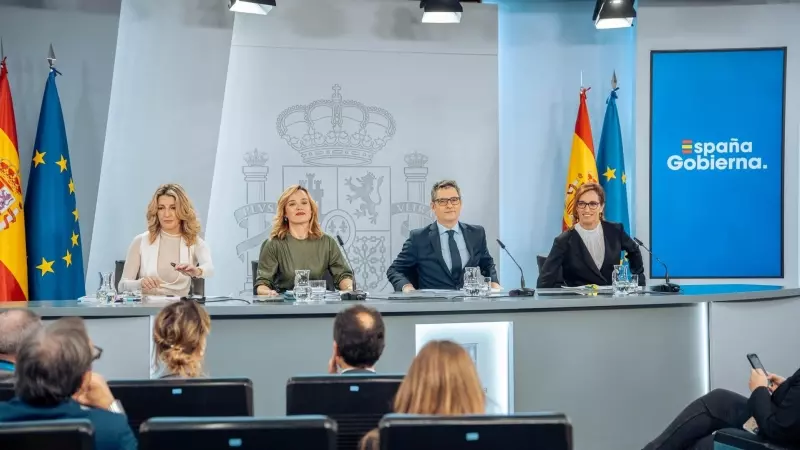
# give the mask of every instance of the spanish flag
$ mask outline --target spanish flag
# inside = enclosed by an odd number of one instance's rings
[[[586,102],[586,93],[589,89],[580,88],[580,101],[573,139],[571,154],[566,183],[564,210],[562,220],[562,230],[565,231],[573,226],[572,211],[576,200],[575,195],[579,187],[586,182],[598,182],[598,177],[590,122]]]
[[[0,301],[24,301],[28,299],[28,288],[26,254],[24,210],[19,168],[20,164],[18,149],[15,118],[5,59],[0,60]]]

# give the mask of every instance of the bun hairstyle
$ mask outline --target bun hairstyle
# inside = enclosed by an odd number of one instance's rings
[[[182,301],[167,306],[160,311],[156,318],[153,330],[153,338],[155,349],[155,361],[156,367],[164,368],[171,374],[186,378],[192,378],[201,376],[206,340],[211,328],[210,317],[206,310],[193,301]]]

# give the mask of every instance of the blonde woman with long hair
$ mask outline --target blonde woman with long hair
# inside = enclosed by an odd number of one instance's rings
[[[196,212],[184,189],[179,184],[166,184],[159,187],[154,194],[148,206],[146,214],[148,230],[135,237],[129,248],[119,286],[121,291],[132,291],[141,290],[143,294],[184,296],[188,294],[192,278],[206,278],[212,275],[213,269],[210,250],[199,235],[201,228]]]
[[[477,414],[485,414],[486,398],[474,362],[464,348],[452,341],[443,340],[428,342],[414,359],[394,399],[393,412],[402,414],[443,415],[453,416]],[[376,450],[380,449],[378,429],[370,432],[361,439],[360,450]]]
[[[156,317],[153,329],[154,354],[155,364],[157,371],[157,378],[195,378],[203,375],[202,369],[207,337],[211,328],[211,318],[205,309],[193,301],[180,301],[171,304],[162,309]]]
[[[317,204],[310,196],[306,188],[301,185],[291,185],[283,192],[279,199],[269,239],[261,246],[257,275],[254,285],[258,295],[276,296],[280,292],[293,289],[294,285],[295,270],[310,270],[311,279],[323,279],[327,271],[333,276],[335,286],[344,291],[353,290],[353,274],[334,239],[322,231],[319,221],[319,213]]]

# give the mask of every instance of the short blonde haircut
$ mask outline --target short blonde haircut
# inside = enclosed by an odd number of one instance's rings
[[[270,239],[284,239],[289,232],[289,224],[285,217],[286,213],[286,207],[291,196],[300,190],[307,195],[311,209],[310,225],[309,230],[309,238],[317,239],[322,237],[323,233],[319,221],[319,213],[318,206],[304,186],[297,184],[288,187],[280,196],[273,221],[273,226],[270,235]]]
[[[191,378],[201,376],[206,340],[211,328],[211,320],[208,312],[194,301],[182,300],[171,304],[162,309],[156,317],[153,329],[153,339],[155,350],[155,362],[157,367],[164,367],[172,374],[182,377]]]
[[[155,192],[147,208],[147,212],[146,216],[148,224],[149,238],[150,243],[154,242],[160,232],[161,228],[158,218],[158,198],[165,195],[171,197],[175,200],[176,206],[176,215],[180,222],[181,235],[188,246],[194,245],[201,230],[201,226],[192,203],[185,191],[179,184],[165,184],[160,186]]]

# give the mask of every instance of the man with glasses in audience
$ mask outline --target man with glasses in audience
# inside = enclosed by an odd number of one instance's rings
[[[138,445],[129,426],[119,401],[115,400],[105,380],[99,374],[92,372],[92,363],[101,357],[102,349],[91,344],[82,318],[62,318],[46,327],[42,327],[24,339],[18,352],[15,373],[15,398],[0,405],[0,422],[11,422],[68,419],[89,419],[94,426],[95,450],[135,450]]]
[[[9,382],[13,380],[16,358],[21,343],[25,337],[40,327],[41,323],[40,317],[29,309],[14,309],[0,312],[0,382]]]
[[[493,259],[488,250],[485,229],[480,226],[461,223],[459,219],[462,206],[461,190],[453,179],[436,182],[431,191],[431,207],[437,218],[436,222],[424,228],[412,230],[401,251],[387,271],[387,276],[396,291],[410,292],[416,289],[440,289],[455,290],[463,287],[464,267],[479,267],[484,277],[490,277],[492,288],[500,288]]]

